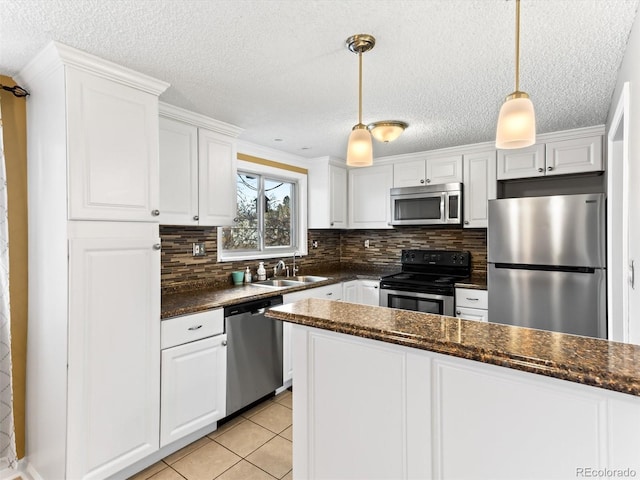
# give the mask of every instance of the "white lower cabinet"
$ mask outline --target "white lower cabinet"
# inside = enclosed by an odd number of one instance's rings
[[[488,321],[488,290],[482,290],[462,288],[455,288],[455,296],[456,310],[455,308],[456,317],[465,319],[486,322]]]
[[[342,478],[411,479],[564,479],[580,477],[588,469],[621,469],[640,470],[640,397],[465,359],[295,324],[293,328],[293,349],[297,372],[293,414],[293,466],[297,478],[312,479]]]
[[[346,282],[343,283],[343,300],[352,303],[379,306],[379,281],[359,279]]]
[[[163,447],[224,417],[226,413],[226,335],[222,334],[162,350],[161,360],[162,364],[161,413],[160,446]]]
[[[160,256],[157,224],[105,222],[69,222],[69,293],[68,352],[65,361],[66,378],[57,379],[67,387],[66,479],[97,479],[109,476],[158,450],[160,372]],[[49,403],[43,390],[36,401]]]
[[[323,298],[333,300],[341,300],[343,293],[343,283],[336,283],[338,284],[328,285],[282,295],[284,304],[291,303],[308,298]],[[292,324],[288,322],[283,322],[283,386],[291,386],[293,377],[293,368],[292,355],[291,338]]]

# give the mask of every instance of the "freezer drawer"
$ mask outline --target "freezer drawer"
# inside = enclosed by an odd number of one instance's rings
[[[488,276],[489,294],[489,318],[492,322],[593,337],[606,338],[606,270],[596,269],[590,273],[509,268],[500,268],[493,264],[489,264]]]

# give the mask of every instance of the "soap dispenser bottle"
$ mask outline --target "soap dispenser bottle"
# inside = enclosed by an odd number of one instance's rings
[[[257,273],[258,281],[261,281],[266,280],[266,271],[264,267],[264,262],[259,262],[259,265],[257,269]]]
[[[244,278],[245,283],[251,283],[252,279],[252,276],[249,267],[246,267]]]

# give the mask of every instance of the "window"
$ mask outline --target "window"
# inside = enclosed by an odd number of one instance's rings
[[[255,258],[270,258],[292,254],[297,251],[302,254],[306,253],[306,222],[302,217],[301,213],[307,202],[301,200],[306,193],[306,176],[272,167],[240,161],[236,178],[237,186],[237,215],[234,225],[218,229],[219,261]]]

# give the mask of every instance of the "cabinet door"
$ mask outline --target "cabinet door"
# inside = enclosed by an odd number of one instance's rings
[[[555,175],[599,171],[603,170],[602,140],[602,136],[589,137],[546,143],[546,175]]]
[[[393,166],[389,165],[384,165],[358,169],[350,169],[348,173],[349,181],[348,197],[349,219],[350,228],[391,228],[389,224],[390,202],[390,188],[392,188]]]
[[[524,178],[540,176],[544,176],[545,172],[545,144],[538,144],[529,147],[511,150],[499,150],[497,160],[497,179],[502,180],[520,178]]]
[[[359,283],[356,279],[351,281],[345,282],[343,284],[343,290],[342,299],[347,302],[354,303],[358,303],[358,285]]]
[[[425,184],[426,174],[426,167],[425,162],[423,159],[414,161],[397,163],[393,165],[393,187],[402,187],[419,186]]]
[[[226,413],[226,335],[218,335],[171,348],[162,351],[162,375],[161,408],[162,412],[160,438],[160,446],[162,447],[199,429],[211,424],[224,417]]]
[[[436,158],[428,158],[426,164],[426,178],[425,182],[428,184],[461,183],[463,179],[463,166],[462,155],[455,155],[455,156]]]
[[[379,305],[379,282],[371,280],[360,280],[358,286],[359,294],[358,303],[377,306]]]
[[[483,309],[477,309],[465,307],[456,307],[456,317],[465,319],[469,320],[473,320],[483,322],[488,322],[488,311]]]
[[[333,165],[329,165],[330,183],[330,224],[331,228],[347,228],[347,169]]]
[[[204,226],[217,226],[232,225],[236,214],[236,142],[233,138],[204,129],[199,129],[199,225]]]
[[[487,228],[488,224],[488,200],[496,198],[497,183],[496,176],[496,150],[490,150],[490,151],[467,155],[464,155],[464,189],[463,193],[464,211],[464,228]]]
[[[161,224],[174,225],[198,225],[198,131],[197,127],[170,119],[160,117],[159,155],[160,161],[160,213],[159,220]]]
[[[159,244],[158,226],[153,224],[105,222],[80,222],[69,241],[69,305],[67,479],[105,478],[158,450],[159,446],[160,348],[160,252],[153,247]]]
[[[151,94],[71,68],[66,68],[67,100],[68,176],[69,218],[75,220],[113,220],[158,222],[153,212],[159,209],[158,188],[159,182],[158,163],[158,98]]]

